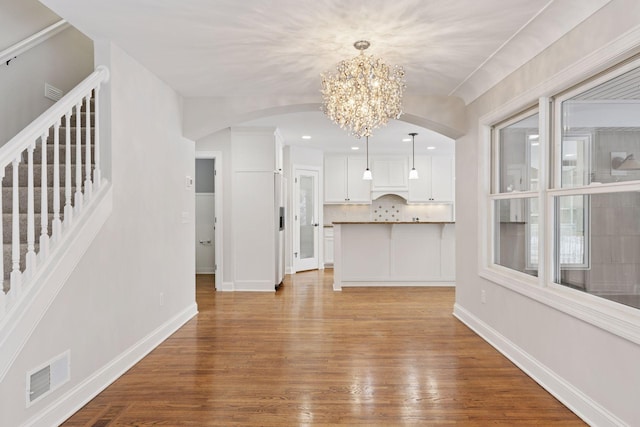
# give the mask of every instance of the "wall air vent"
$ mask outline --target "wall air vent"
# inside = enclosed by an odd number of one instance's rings
[[[70,351],[68,350],[41,366],[27,373],[27,392],[26,401],[27,407],[52,392],[70,379]]]
[[[47,366],[34,373],[30,375],[29,388],[29,401],[32,402],[40,397],[46,393],[50,391],[51,387],[50,376],[50,365]]]
[[[45,83],[45,97],[51,100],[56,101],[60,100],[62,97],[64,93],[63,91],[47,83]]]

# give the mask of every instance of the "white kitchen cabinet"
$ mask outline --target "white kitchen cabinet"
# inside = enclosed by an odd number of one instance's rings
[[[279,180],[280,175],[275,172],[281,156],[281,139],[275,128],[254,128],[231,128],[231,149],[230,162],[232,191],[230,196],[231,216],[234,225],[231,235],[233,243],[229,258],[233,264],[229,271],[233,274],[231,288],[237,291],[261,291],[274,292],[278,279],[277,260],[282,256],[278,228],[280,202],[276,185]],[[225,251],[225,263],[228,258]]]
[[[419,179],[413,180],[409,180],[409,196],[408,201],[414,203],[434,202],[447,203],[453,203],[454,199],[454,169],[453,157],[445,156],[426,156],[420,155],[415,157],[415,167],[419,175]]]
[[[366,167],[366,158],[359,156],[326,156],[324,167],[324,181],[325,203],[329,204],[362,203],[371,203],[371,186],[370,181],[362,180],[362,175]]]
[[[334,260],[334,239],[333,228],[324,226],[324,262],[325,266],[333,266]]]
[[[372,187],[372,192],[404,192],[408,191],[408,159],[405,155],[400,157],[388,156],[386,157],[377,157],[372,159],[372,164],[371,168],[373,176]]]

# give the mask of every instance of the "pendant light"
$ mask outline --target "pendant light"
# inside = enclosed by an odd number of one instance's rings
[[[369,136],[367,134],[366,139],[366,169],[363,174],[363,180],[372,180],[372,173],[369,168],[368,159],[368,140]]]
[[[419,134],[414,132],[413,133],[409,133],[410,136],[412,136],[412,169],[410,170],[409,177],[410,180],[418,179],[419,177],[417,170],[415,168],[415,136]]]

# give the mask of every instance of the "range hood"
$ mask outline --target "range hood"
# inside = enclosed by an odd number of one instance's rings
[[[405,202],[408,201],[408,191],[388,190],[375,190],[371,192],[371,200],[375,200],[381,197],[389,195],[397,196],[403,198]]]

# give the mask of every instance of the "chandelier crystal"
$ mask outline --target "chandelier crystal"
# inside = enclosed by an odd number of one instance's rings
[[[385,125],[389,119],[398,119],[402,113],[402,98],[405,87],[405,75],[402,67],[396,65],[391,67],[373,56],[364,55],[364,51],[371,44],[367,41],[357,41],[353,46],[360,51],[359,55],[351,59],[342,61],[338,64],[335,74],[325,73],[321,75],[322,80],[323,110],[328,117],[342,128],[348,130],[354,137],[359,138],[371,135],[373,129]]]

